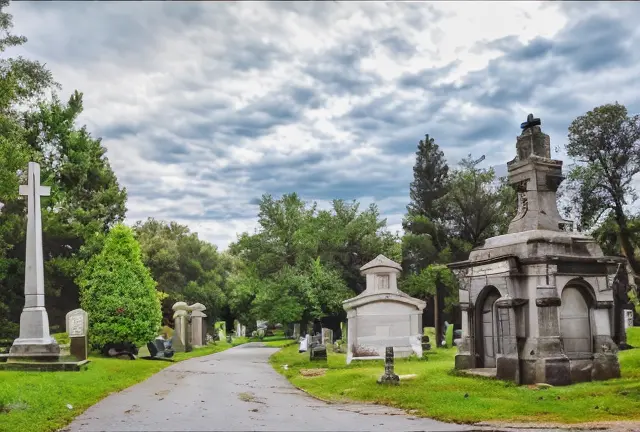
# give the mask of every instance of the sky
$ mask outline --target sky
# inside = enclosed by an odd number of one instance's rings
[[[306,2],[15,2],[7,10],[14,15],[14,33],[27,36],[28,44],[8,52],[44,62],[62,86],[61,97],[66,100],[75,89],[84,93],[85,110],[79,120],[96,137],[102,137],[111,165],[128,194],[128,223],[152,217],[186,224],[202,238],[224,249],[240,233],[257,229],[257,200],[263,195],[296,192],[305,200],[326,207],[334,198],[377,204],[391,231],[398,231],[406,209],[417,142],[428,133],[440,145],[451,167],[469,154],[505,174],[507,161],[514,157],[519,126],[530,112],[541,118],[543,130],[551,136],[552,156],[562,158],[570,121],[597,106],[618,101],[634,113],[640,112],[640,26],[640,2],[459,2],[408,3]]]

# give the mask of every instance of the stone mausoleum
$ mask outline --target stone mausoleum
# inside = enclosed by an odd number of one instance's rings
[[[558,211],[556,197],[557,190],[563,180],[562,161],[551,159],[550,137],[541,130],[541,122],[530,114],[516,143],[517,155],[508,165],[508,182],[517,192],[518,202],[517,213],[506,234],[488,239],[484,245],[472,250],[467,261],[450,264],[460,283],[459,299],[462,312],[462,338],[458,342],[455,368],[516,382],[520,384],[543,383],[562,385],[593,380],[604,380],[621,376],[616,347],[612,337],[614,325],[612,288],[625,265],[624,258],[606,256],[592,237],[573,231],[570,222],[563,220]]]
[[[414,353],[422,357],[421,339],[422,335],[422,314],[426,305],[424,301],[411,297],[397,288],[397,275],[402,269],[399,264],[379,254],[375,259],[361,267],[360,271],[366,278],[366,289],[360,295],[342,302],[347,315],[347,364],[354,360],[379,359],[384,358],[386,347],[393,347],[395,357],[405,357]]]

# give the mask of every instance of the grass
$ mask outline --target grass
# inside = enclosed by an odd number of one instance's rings
[[[20,372],[4,371],[0,372],[0,432],[19,431],[46,432],[55,431],[63,427],[89,407],[110,394],[119,391],[144,380],[173,363],[162,361],[150,361],[139,359],[135,361],[130,361],[91,356],[87,371],[75,372]],[[224,341],[194,350],[188,353],[176,353],[173,358],[177,361],[211,354],[228,349],[232,346]]]
[[[634,328],[629,331],[629,343],[639,348],[620,352],[619,356],[623,378],[608,381],[577,384],[571,386],[537,389],[485,378],[461,376],[452,371],[456,348],[431,350],[424,360],[413,358],[396,360],[395,371],[398,375],[417,374],[415,379],[403,382],[397,387],[381,387],[375,381],[384,371],[383,361],[354,362],[347,366],[345,355],[329,352],[327,362],[310,362],[308,354],[299,354],[294,346],[282,349],[271,357],[271,362],[275,369],[284,375],[296,386],[323,400],[342,402],[356,401],[376,403],[411,410],[416,414],[444,421],[463,423],[487,421],[580,423],[598,421],[640,420],[640,328]],[[328,368],[323,376],[305,377],[300,374],[301,369]],[[289,369],[282,368],[286,363]]]

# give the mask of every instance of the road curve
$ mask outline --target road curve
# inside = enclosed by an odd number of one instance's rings
[[[170,366],[145,381],[106,398],[75,419],[64,431],[75,432],[118,431],[304,431],[466,431],[479,429],[408,416],[399,410],[374,405],[352,404],[328,404],[313,398],[292,386],[283,376],[274,371],[268,362],[269,356],[278,350],[256,343],[250,343],[208,356],[190,359]]]

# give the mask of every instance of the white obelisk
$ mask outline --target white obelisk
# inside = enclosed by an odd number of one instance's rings
[[[45,306],[44,271],[42,243],[42,228],[40,196],[48,196],[51,188],[40,185],[40,167],[38,163],[30,162],[28,166],[28,185],[20,185],[19,194],[26,196],[28,209],[27,220],[25,270],[25,305],[20,320],[20,329],[19,338],[15,340],[10,350],[9,358],[18,357],[50,358],[59,356],[60,348],[54,338],[50,335],[48,315]]]

